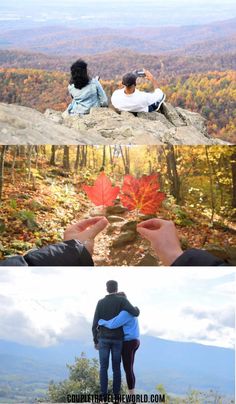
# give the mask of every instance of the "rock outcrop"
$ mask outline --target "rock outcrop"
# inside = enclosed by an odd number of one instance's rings
[[[119,114],[110,108],[106,108],[92,109],[89,115],[79,116],[68,116],[68,114],[59,112],[52,110],[48,110],[43,114],[33,109],[13,104],[6,104],[0,103],[0,140],[1,144],[93,144],[134,144],[139,145],[146,144],[150,144],[198,145],[203,144],[207,145],[220,144],[227,144],[226,142],[210,137],[207,132],[205,119],[197,113],[192,112],[179,108],[175,108],[167,103],[164,104],[161,112],[145,113],[138,113],[136,117],[133,114],[126,112]]]

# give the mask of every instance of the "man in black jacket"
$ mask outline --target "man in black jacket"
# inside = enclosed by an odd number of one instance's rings
[[[120,368],[122,347],[123,343],[123,328],[121,327],[115,329],[111,329],[101,326],[98,327],[98,323],[99,319],[109,320],[118,315],[124,309],[134,316],[139,316],[139,310],[137,307],[133,307],[125,297],[117,295],[118,289],[118,285],[116,281],[111,280],[106,283],[107,290],[109,294],[99,301],[95,311],[92,329],[95,348],[99,350],[100,370],[100,379],[101,393],[105,400],[105,398],[108,392],[108,372],[110,353],[112,359],[113,381],[113,394],[116,395],[120,394],[121,382],[121,372]]]

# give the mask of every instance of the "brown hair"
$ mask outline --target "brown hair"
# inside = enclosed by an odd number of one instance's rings
[[[118,285],[117,281],[111,280],[109,280],[106,284],[107,289],[108,293],[116,293],[118,290]]]

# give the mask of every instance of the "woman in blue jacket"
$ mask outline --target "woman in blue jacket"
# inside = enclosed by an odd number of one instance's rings
[[[135,354],[140,345],[140,334],[139,329],[138,318],[133,316],[126,311],[122,310],[117,316],[109,320],[100,319],[98,323],[99,325],[112,329],[123,327],[124,336],[122,354],[122,358],[123,366],[125,371],[129,394],[135,394],[135,383],[134,364]],[[118,295],[126,297],[125,293],[119,291]]]
[[[67,112],[72,115],[82,114],[88,114],[92,107],[108,107],[108,100],[105,92],[97,77],[92,79],[88,75],[87,67],[87,63],[80,59],[71,66],[71,78],[68,90],[72,98],[72,103],[67,107]]]

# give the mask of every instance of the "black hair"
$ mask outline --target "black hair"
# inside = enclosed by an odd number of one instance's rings
[[[127,295],[123,292],[119,292],[118,291],[117,296],[119,296],[127,298]]]
[[[71,75],[70,84],[74,84],[75,88],[80,89],[81,89],[87,85],[89,83],[90,79],[90,78],[87,71],[87,63],[81,59],[80,59],[76,61],[76,62],[72,64],[71,69]]]
[[[127,87],[137,86],[136,85],[137,75],[136,75],[133,73],[128,73],[124,75],[122,79],[122,84]]]
[[[108,293],[116,293],[118,290],[118,285],[117,281],[111,280],[109,280],[106,284],[107,289]]]

